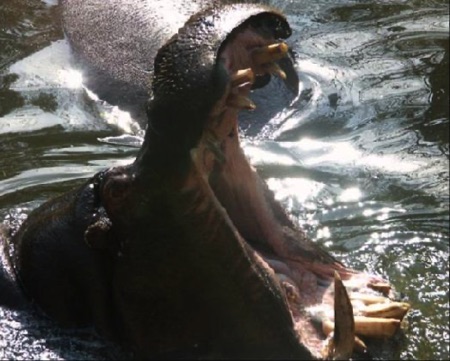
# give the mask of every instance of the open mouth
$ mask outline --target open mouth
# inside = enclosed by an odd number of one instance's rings
[[[409,309],[409,304],[394,301],[394,293],[389,284],[379,277],[357,272],[346,267],[306,238],[305,234],[296,227],[276,201],[264,182],[248,162],[239,143],[238,114],[243,109],[252,110],[257,106],[247,97],[257,78],[269,74],[285,78],[286,75],[277,62],[288,54],[288,45],[262,35],[248,27],[238,33],[222,47],[218,59],[228,72],[230,80],[224,95],[214,106],[197,146],[191,151],[192,169],[183,187],[185,191],[200,187],[210,202],[202,202],[200,197],[196,209],[211,213],[210,217],[223,225],[239,245],[243,253],[254,265],[249,272],[264,276],[254,278],[260,287],[270,287],[280,293],[283,299],[282,305],[290,315],[294,332],[299,342],[307,348],[314,358],[350,358],[354,352],[364,352],[366,347],[361,338],[385,338],[393,336],[400,327],[403,318]]]

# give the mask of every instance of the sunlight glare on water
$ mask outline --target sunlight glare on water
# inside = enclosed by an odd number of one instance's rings
[[[303,151],[314,153],[314,155],[303,160],[304,163],[311,166],[322,163],[339,164],[351,164],[355,166],[360,166],[376,168],[388,172],[395,172],[402,173],[415,171],[426,163],[414,159],[408,160],[405,156],[402,160],[397,156],[393,155],[375,154],[365,154],[357,149],[349,142],[337,142],[333,143],[312,139],[304,138],[297,142],[292,144],[292,148],[297,148]]]
[[[68,87],[69,88],[81,88],[83,84],[83,81],[82,74],[80,71],[73,69],[62,69],[60,70],[59,71],[59,83]]]

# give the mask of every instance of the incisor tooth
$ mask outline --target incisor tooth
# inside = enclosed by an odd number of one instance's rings
[[[369,317],[391,318],[395,318],[401,321],[410,308],[410,306],[408,303],[400,302],[383,302],[385,303],[372,304],[365,307],[362,311],[362,315]]]
[[[322,321],[322,329],[325,335],[328,336],[334,331],[334,325],[333,321],[332,321],[328,319]],[[358,352],[363,352],[368,348],[365,344],[359,337],[355,335],[354,338],[354,349]],[[326,357],[328,356],[330,355],[326,355]]]
[[[352,300],[357,300],[362,301],[365,305],[369,305],[379,303],[384,303],[388,300],[386,297],[382,296],[378,296],[367,294],[356,293],[352,293],[350,296],[351,301]]]
[[[401,323],[400,320],[391,318],[383,318],[360,316],[355,316],[354,320],[355,322],[355,333],[364,336],[377,338],[392,337],[399,328]]]
[[[355,333],[359,335],[364,336],[375,338],[387,338],[392,337],[399,328],[401,323],[399,320],[390,318],[379,318],[360,316],[354,316],[355,324]],[[322,320],[322,329],[325,335],[329,335],[330,333],[334,331],[334,325],[333,321],[329,320]]]

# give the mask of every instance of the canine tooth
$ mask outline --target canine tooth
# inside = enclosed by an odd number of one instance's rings
[[[288,53],[288,48],[287,44],[283,43],[272,44],[264,47],[257,48],[253,50],[252,57],[253,61],[257,64],[264,64],[272,62],[280,59],[284,57]]]
[[[227,99],[226,103],[228,106],[240,109],[244,109],[253,110],[256,108],[256,105],[247,97],[241,95],[235,94],[231,94]]]
[[[391,318],[395,318],[401,321],[410,308],[410,306],[408,303],[400,302],[386,302],[384,303],[372,304],[365,307],[362,311],[362,315],[369,317]]]
[[[237,87],[246,83],[253,83],[255,78],[254,74],[251,68],[246,68],[248,69],[241,69],[239,70],[232,76],[231,81],[231,86],[233,87]]]
[[[344,285],[343,284],[338,272],[335,271],[334,276],[334,318],[335,320],[333,340],[334,350],[332,350],[334,359],[349,359],[353,353],[355,334],[355,328],[353,310],[351,303]]]

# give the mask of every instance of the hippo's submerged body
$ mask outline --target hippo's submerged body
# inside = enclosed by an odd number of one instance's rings
[[[10,243],[8,259],[27,295],[47,314],[65,326],[81,326],[92,323],[101,334],[130,346],[138,357],[174,356],[179,357],[256,357],[273,358],[350,357],[354,351],[355,334],[371,337],[393,335],[409,306],[388,300],[392,292],[383,280],[348,269],[314,244],[291,222],[266,186],[249,164],[240,148],[237,118],[240,110],[255,107],[247,97],[251,88],[263,85],[270,74],[286,77],[288,48],[280,39],[288,38],[291,31],[284,17],[274,10],[258,5],[227,5],[204,10],[195,15],[169,40],[166,34],[149,39],[158,47],[151,86],[153,90],[147,113],[149,124],[143,145],[134,163],[128,166],[108,169],[92,177],[79,189],[50,201],[32,212]],[[93,40],[77,33],[77,21],[85,22],[91,15],[94,25],[105,15],[95,10],[106,2],[86,1],[76,7],[67,0],[64,14],[74,22],[67,25],[75,53],[110,87],[112,80],[123,85],[119,93],[125,94],[130,84],[142,84],[136,94],[146,90],[146,71],[128,69],[128,48],[146,41],[147,36],[116,43],[117,64],[111,52],[102,60]],[[351,286],[352,296],[364,305],[355,309],[360,319],[353,319],[353,308],[339,278]],[[111,7],[130,6],[130,2],[114,0]],[[335,328],[334,345],[324,341]],[[139,17],[147,30],[146,17]]]

